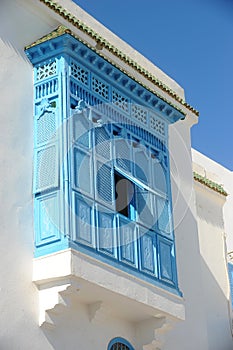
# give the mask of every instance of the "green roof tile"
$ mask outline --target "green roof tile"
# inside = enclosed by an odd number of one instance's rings
[[[86,25],[74,16],[61,6],[54,1],[50,0],[38,0],[56,12],[69,22],[71,23],[79,29],[87,33],[90,37],[94,38],[98,38],[101,42],[104,48],[105,48],[112,52],[117,56],[124,60],[128,65],[134,68],[138,71],[149,80],[166,92],[175,99],[188,109],[198,116],[199,112],[187,103],[180,97],[171,89],[159,80],[149,72],[143,68],[135,62],[129,57],[118,49],[110,44],[107,40],[103,38],[91,28]]]
[[[39,44],[47,41],[62,35],[67,33],[70,34],[71,34],[71,30],[64,26],[59,26],[59,27],[55,29],[55,30],[48,34],[40,38],[33,43],[25,47],[25,50],[29,49],[31,47],[35,46]]]
[[[227,193],[222,186],[223,185],[218,184],[207,178],[195,172],[193,172],[194,180],[195,180],[202,184],[219,193],[225,196],[229,195]]]

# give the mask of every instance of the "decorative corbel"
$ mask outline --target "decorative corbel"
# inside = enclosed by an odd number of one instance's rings
[[[168,331],[172,329],[174,326],[175,322],[172,318],[168,318],[168,317],[163,316],[161,317],[154,317],[137,323],[136,328],[136,333],[138,340],[139,343],[143,350],[162,350],[165,342],[165,337]]]

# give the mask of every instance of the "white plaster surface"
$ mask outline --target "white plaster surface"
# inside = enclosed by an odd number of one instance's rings
[[[38,296],[37,289],[32,283],[33,235],[32,175],[32,161],[33,153],[32,144],[33,140],[32,117],[33,113],[32,104],[33,93],[32,78],[32,69],[23,57],[14,50],[6,38],[0,38],[0,87],[1,93],[0,124],[0,171],[1,175],[0,188],[1,205],[0,216],[0,252],[1,256],[0,279],[0,350],[17,350],[38,349],[52,349],[47,339],[42,334],[38,326]]]
[[[181,121],[170,127],[169,130],[170,136],[169,143],[171,170],[172,195],[173,199],[174,227],[175,231],[178,275],[178,280],[180,289],[184,296],[185,304],[185,322],[176,325],[174,329],[169,332],[166,338],[165,347],[166,350],[179,349],[184,349],[194,350],[198,348],[203,349],[208,349],[208,341],[205,324],[205,314],[203,310],[203,306],[201,268],[198,233],[198,229],[196,220],[195,193],[193,187],[192,167],[191,160],[190,128],[194,122],[188,118],[184,121]]]
[[[211,180],[223,186],[223,187],[228,194],[226,198],[226,202],[223,209],[224,221],[224,231],[226,235],[227,248],[227,252],[233,252],[233,226],[232,222],[233,204],[233,172],[219,164],[197,151],[192,148],[193,169],[198,173],[203,176],[205,176]]]
[[[201,274],[202,278],[203,310],[206,316],[206,324],[209,348],[218,350],[220,348],[227,349],[231,348],[232,337],[231,332],[232,328],[231,319],[230,293],[227,269],[226,248],[223,217],[223,206],[225,201],[224,197],[202,185],[197,182],[195,185],[197,214],[200,248]]]

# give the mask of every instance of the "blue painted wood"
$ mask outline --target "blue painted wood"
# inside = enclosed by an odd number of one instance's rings
[[[46,244],[55,242],[60,239],[59,227],[58,206],[57,208],[58,200],[58,192],[54,192],[49,194],[41,196],[38,200],[34,201],[36,206],[35,210],[37,214],[36,221],[37,224],[35,241],[36,247],[38,247]]]
[[[91,126],[87,118],[82,114],[75,114],[72,118],[71,128],[72,142],[76,143],[78,146],[83,147],[86,149],[90,149],[91,145],[91,141],[92,133]]]
[[[96,164],[96,174],[95,172],[96,180],[96,197],[98,201],[108,206],[112,206],[113,202],[113,195],[114,191],[113,184],[113,172],[112,167],[107,164],[97,161]]]
[[[171,215],[170,204],[168,199],[160,198],[158,196],[157,200],[157,204],[158,220],[158,225],[159,231],[163,234],[170,235],[171,237],[172,231],[172,224],[171,219],[172,221]]]
[[[52,44],[42,43],[27,50],[27,54],[34,67],[34,84],[35,90],[34,113],[35,135],[34,199],[35,203],[35,257],[70,247],[82,251],[121,269],[178,293],[172,214],[168,143],[168,124],[183,118],[182,114],[134,81],[72,36],[66,34],[48,41]],[[119,214],[116,204],[115,172],[117,172],[132,184],[133,192],[128,204],[128,210]],[[47,213],[45,206],[50,208]]]
[[[94,247],[95,245],[94,237],[93,232],[93,221],[92,223],[93,217],[92,213],[93,209],[92,206],[89,200],[84,201],[84,198],[77,195],[75,195],[75,223],[74,240],[78,243],[79,243]]]
[[[73,151],[74,157],[73,168],[74,188],[77,190],[87,194],[88,195],[92,196],[93,192],[92,176],[90,176],[92,173],[92,160],[90,154],[84,151],[79,148],[74,147],[74,153]],[[89,176],[86,175],[88,174]]]
[[[117,167],[128,173],[132,173],[133,163],[131,148],[131,145],[128,139],[125,140],[124,136],[122,137],[123,136],[116,138],[114,144],[115,155],[116,163]]]
[[[141,106],[143,105],[155,111],[157,115],[169,122],[174,122],[185,117],[184,115],[143,87],[127,76],[117,68],[113,66],[103,58],[80,42],[68,34],[66,34],[48,41],[54,43],[53,48],[48,46],[47,42],[34,46],[27,50],[26,53],[33,65],[37,67],[44,64],[44,62],[51,60],[60,55],[65,55],[69,56],[69,64],[70,60],[80,62],[85,69],[90,71],[91,75],[93,71],[93,77],[96,76],[98,81],[102,81],[107,85],[109,85],[109,93],[101,93],[94,91],[98,97],[108,99],[112,101],[111,93],[112,94],[111,87],[115,87],[119,91],[128,96]],[[91,77],[89,81],[93,81]]]
[[[175,261],[174,246],[174,242],[166,239],[158,234],[157,238],[158,242],[158,248],[159,270],[159,277],[160,279],[176,285],[177,282],[176,277],[176,266]]]
[[[149,231],[146,233],[141,234],[140,241],[141,261],[141,268],[144,272],[154,274],[152,275],[158,276],[157,267],[157,257],[156,240],[156,236],[154,232],[153,231]]]
[[[135,189],[136,195],[135,193],[136,201],[136,209],[137,219],[136,219],[138,223],[149,228],[153,228],[154,229],[157,225],[157,217],[155,201],[154,194],[145,188],[144,187],[136,186]]]
[[[136,229],[135,225],[130,219],[126,219],[123,215],[119,215],[118,218],[119,240],[119,257],[120,261],[125,262],[123,263],[129,264],[136,268],[138,268],[138,263],[137,242]]]
[[[70,62],[70,75],[76,80],[80,83],[88,87],[90,87],[90,74],[89,70],[84,67],[83,65],[78,62],[71,59]]]
[[[112,258],[117,259],[117,238],[115,224],[115,219],[113,214],[105,210],[107,209],[101,206],[98,206],[96,211],[97,219],[97,244],[97,250],[100,252],[111,256]]]

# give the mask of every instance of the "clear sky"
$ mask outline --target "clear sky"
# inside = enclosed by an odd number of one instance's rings
[[[75,0],[76,3],[120,37],[140,52],[180,84],[185,90],[187,102],[200,111],[199,124],[192,128],[192,147],[233,171],[233,39],[233,0],[116,0]]]

